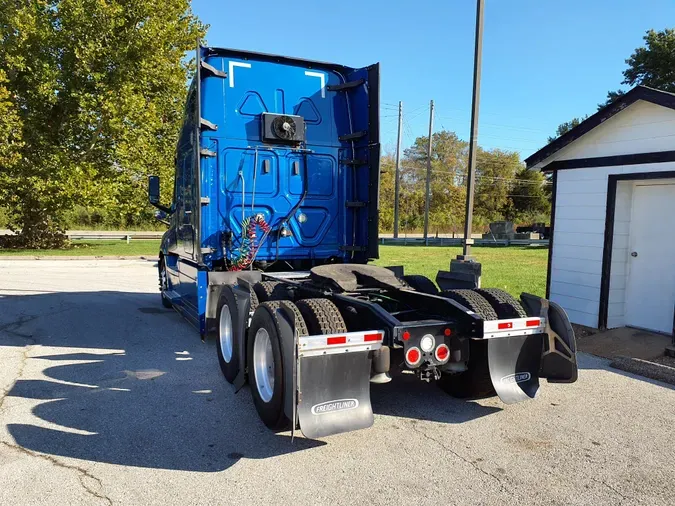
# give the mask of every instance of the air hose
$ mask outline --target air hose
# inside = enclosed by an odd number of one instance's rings
[[[261,214],[246,218],[242,223],[243,236],[241,244],[233,254],[234,259],[229,270],[234,271],[240,271],[249,267],[252,263],[256,255],[258,250],[265,238],[269,233],[271,229],[269,225]],[[256,242],[256,228],[260,228],[264,234],[263,239],[260,243]]]

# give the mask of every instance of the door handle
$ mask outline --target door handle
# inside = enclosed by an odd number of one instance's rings
[[[634,252],[631,252],[631,256],[635,258],[636,256],[637,258],[638,254],[636,251],[632,251]]]

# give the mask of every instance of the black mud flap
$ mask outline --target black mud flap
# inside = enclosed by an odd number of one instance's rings
[[[237,321],[245,323],[234,330],[233,338],[238,342],[235,348],[238,352],[238,362],[240,365],[239,370],[233,382],[234,388],[236,394],[246,383],[246,343],[245,339],[248,326],[250,307],[250,294],[249,290],[238,286],[233,286],[232,289],[238,302],[237,307],[238,314]]]
[[[511,404],[535,398],[539,388],[539,372],[542,353],[542,343],[544,336],[540,334],[494,338],[488,340],[488,361],[491,380],[497,394],[505,404]]]
[[[578,366],[576,358],[576,341],[574,332],[568,317],[563,308],[556,303],[530,294],[521,294],[521,300],[529,316],[540,316],[546,318],[546,333],[540,367],[539,376],[551,383],[574,383],[578,377]]]
[[[301,430],[306,437],[314,439],[345,432],[367,428],[373,425],[374,417],[370,400],[370,379],[371,362],[368,351],[304,357],[299,358],[299,371],[298,417]]]

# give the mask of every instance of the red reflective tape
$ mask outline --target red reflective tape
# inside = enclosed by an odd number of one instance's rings
[[[340,336],[336,337],[328,337],[327,340],[327,345],[333,345],[346,344],[347,339],[346,336]]]
[[[526,326],[529,327],[538,327],[540,324],[540,320],[538,319],[534,320],[529,320],[526,322]]]
[[[512,322],[504,322],[502,323],[498,323],[498,329],[509,329],[513,328],[513,326]]]
[[[381,341],[382,339],[382,334],[380,333],[375,333],[371,334],[366,334],[364,337],[364,342]]]

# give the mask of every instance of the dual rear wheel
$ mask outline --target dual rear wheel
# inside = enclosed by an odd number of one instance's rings
[[[295,328],[299,336],[340,333],[347,330],[338,308],[328,299],[317,298],[300,300],[295,304],[288,300],[269,300],[270,295],[283,292],[274,286],[257,284],[252,292],[256,300],[253,314],[248,332],[239,314],[237,299],[231,287],[225,286],[221,293],[218,308],[218,338],[217,349],[220,366],[227,381],[232,383],[239,372],[239,343],[246,342],[246,363],[253,402],[262,421],[271,429],[280,430],[287,429],[290,423],[284,411],[284,368],[282,350],[282,327],[279,320],[282,316],[277,312],[282,305],[293,314],[295,321]]]

